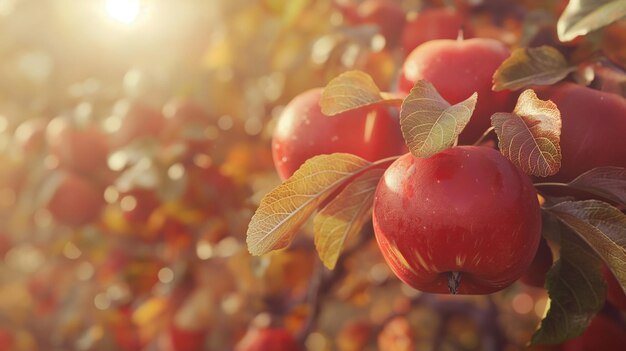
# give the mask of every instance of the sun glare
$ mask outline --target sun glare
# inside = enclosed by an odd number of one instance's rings
[[[119,22],[127,24],[131,24],[136,21],[138,17],[140,12],[141,6],[140,0],[106,0],[106,10],[109,16]]]

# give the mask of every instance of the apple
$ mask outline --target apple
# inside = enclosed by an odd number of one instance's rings
[[[207,330],[188,330],[179,328],[174,325],[169,328],[168,337],[168,346],[167,350],[176,351],[200,351],[204,349],[205,341],[207,337]]]
[[[94,126],[87,126],[83,128],[73,125],[71,121],[64,117],[57,117],[48,124],[46,132],[46,138],[50,149],[50,153],[58,159],[60,167],[70,169],[78,173],[86,175],[93,175],[101,172],[107,168],[107,161],[109,150],[108,141],[104,133]]]
[[[234,351],[297,351],[301,350],[296,341],[290,332],[283,328],[277,327],[266,327],[264,328],[254,328],[249,330],[235,347]]]
[[[358,24],[360,20],[358,13],[358,4],[353,0],[334,0],[333,4],[337,10],[342,14],[343,20],[346,24],[353,25]]]
[[[607,301],[622,311],[626,311],[626,295],[621,287],[619,283],[611,271],[605,266],[603,268],[603,274],[605,279],[607,283]]]
[[[359,23],[364,24],[373,24],[378,26],[380,33],[385,39],[388,47],[395,47],[400,41],[405,22],[405,14],[398,1],[392,0],[365,0],[357,7],[357,14],[359,18]]]
[[[120,127],[112,136],[112,141],[116,148],[126,145],[140,138],[149,137],[158,138],[161,134],[165,125],[165,121],[161,112],[151,106],[139,101],[128,102],[124,101],[118,103],[118,111],[115,111],[121,119],[121,123]]]
[[[428,41],[438,39],[454,39],[458,38],[461,31],[463,38],[468,39],[474,36],[473,29],[469,23],[461,13],[451,8],[444,7],[442,8],[432,8],[426,9],[409,18],[404,28],[402,35],[402,46],[405,53],[410,53],[418,46]]]
[[[425,292],[438,293],[487,294],[503,289],[521,277],[533,260],[540,241],[541,223],[540,210],[536,192],[528,176],[497,151],[487,147],[461,146],[448,149],[427,158],[418,158],[410,154],[403,155],[387,169],[377,186],[373,207],[373,222],[376,239],[385,259],[394,273],[403,281],[414,288]]]
[[[206,214],[214,214],[222,208],[237,206],[238,199],[242,199],[241,188],[236,186],[230,178],[223,174],[219,168],[214,166],[202,167],[192,165],[186,168],[187,180],[187,185],[183,197],[189,204],[195,208],[201,209]]]
[[[553,256],[550,248],[547,244],[546,240],[542,238],[535,256],[531,264],[528,269],[520,279],[525,284],[530,286],[542,288],[544,286],[546,275],[553,263]]]
[[[70,171],[61,170],[54,173],[48,180],[44,187],[48,186],[52,189],[52,194],[47,204],[48,209],[57,222],[70,226],[82,226],[93,222],[98,219],[105,202],[102,190],[88,179]]]
[[[200,106],[189,99],[181,98],[175,98],[166,103],[162,110],[165,122],[164,134],[166,139],[172,139],[176,141],[184,140],[187,148],[186,155],[186,159],[192,159],[193,155],[200,153],[208,154],[213,146],[213,140],[207,137],[206,128],[216,128],[216,120]]]
[[[501,63],[510,56],[510,51],[504,44],[496,40],[483,38],[475,38],[466,40],[453,40],[445,39],[428,41],[419,46],[410,53],[404,62],[399,82],[398,91],[404,94],[408,94],[418,80],[424,79],[432,83],[443,98],[453,105],[466,99],[474,93],[478,91],[478,99],[476,107],[471,119],[459,138],[460,144],[473,144],[491,125],[491,114],[498,112],[512,112],[515,102],[514,95],[509,91],[492,92],[492,76]]]
[[[5,350],[14,350],[16,346],[17,342],[16,341],[16,337],[14,331],[13,331],[7,327],[3,326],[0,326],[0,349]]]
[[[562,127],[560,141],[562,157],[560,170],[556,175],[546,178],[551,181],[568,182],[585,172],[597,167],[607,166],[626,167],[626,117],[626,100],[618,95],[602,92],[572,83],[561,83],[556,85],[536,88],[537,94],[542,100],[550,99],[556,104],[560,111],[562,120]]]
[[[288,178],[308,159],[318,155],[342,152],[355,154],[368,160],[373,161],[406,152],[397,117],[387,109],[382,107],[360,109],[346,112],[333,116],[327,116],[322,113],[319,105],[322,89],[312,89],[297,96],[286,106],[277,123],[272,140],[272,149],[274,164],[280,176],[283,180]]]
[[[160,200],[153,189],[136,188],[120,194],[120,205],[124,218],[131,223],[146,223],[152,214],[161,204]]]
[[[562,351],[594,351],[598,350],[607,351],[623,351],[626,344],[626,328],[607,316],[599,314],[593,319],[583,335],[568,341],[562,344]]]

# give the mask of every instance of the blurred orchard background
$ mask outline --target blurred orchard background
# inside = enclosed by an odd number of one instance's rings
[[[251,257],[245,245],[246,227],[263,194],[280,182],[272,163],[270,141],[274,121],[291,98],[308,89],[325,85],[332,78],[348,69],[364,69],[384,89],[392,88],[405,53],[397,39],[404,23],[358,12],[359,1],[299,0],[0,0],[0,350],[30,351],[81,350],[232,350],[249,331],[268,326],[284,328],[308,350],[440,350],[523,349],[548,304],[545,290],[517,284],[492,296],[454,297],[421,294],[400,283],[383,261],[370,229],[357,239],[337,270],[329,272],[320,263],[307,230],[288,249],[261,257]],[[564,6],[562,1],[431,1],[405,0],[396,2],[409,18],[423,8],[455,5],[470,13],[474,35],[499,39],[512,46],[542,31],[542,24],[553,23]],[[548,31],[538,41],[556,40]]]

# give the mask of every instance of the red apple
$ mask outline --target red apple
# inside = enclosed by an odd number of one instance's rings
[[[445,100],[452,104],[458,103],[466,99],[474,93],[478,91],[478,101],[475,110],[469,123],[458,139],[461,144],[473,144],[491,125],[490,116],[496,112],[510,112],[515,107],[511,92],[507,91],[496,92],[492,91],[492,76],[501,63],[510,55],[509,49],[502,43],[492,39],[476,38],[465,40],[431,40],[419,46],[409,54],[404,62],[398,88],[399,92],[407,94],[418,80],[423,79],[430,81]]]
[[[395,47],[400,41],[405,22],[405,14],[398,1],[392,0],[365,0],[357,7],[357,12],[360,24],[373,24],[379,27],[379,31],[384,37],[388,47]]]
[[[592,321],[583,335],[566,342],[562,345],[562,351],[623,351],[626,344],[626,329],[624,326],[604,315],[597,315]]]
[[[134,223],[146,223],[152,214],[161,204],[160,200],[153,189],[147,189],[137,188],[120,194],[120,205],[124,218],[128,221]]]
[[[187,168],[187,187],[183,196],[188,203],[195,208],[201,209],[206,214],[213,214],[221,208],[230,207],[237,206],[238,200],[242,198],[241,189],[234,184],[232,179],[224,175],[218,167],[209,166],[205,168],[192,165]]]
[[[207,335],[207,330],[188,330],[179,328],[174,325],[170,327],[168,335],[169,337],[170,351],[199,351],[204,350],[204,346]]]
[[[164,125],[164,119],[161,113],[152,107],[140,101],[130,102],[125,108],[120,108],[121,120],[120,128],[112,136],[113,142],[116,147],[120,147],[128,144],[140,138],[147,137],[159,137],[163,131]]]
[[[14,350],[16,346],[16,338],[13,330],[10,329],[4,326],[0,326],[0,349],[3,350]]]
[[[52,195],[47,205],[48,210],[57,221],[66,225],[73,226],[82,226],[93,222],[97,220],[104,205],[103,191],[86,178],[74,173],[66,171],[58,171],[51,176],[45,186],[52,186]]]
[[[611,271],[605,266],[603,268],[603,274],[605,279],[607,283],[607,301],[616,307],[623,311],[626,311],[626,295],[621,287],[619,283]]]
[[[240,342],[235,347],[235,351],[297,351],[301,350],[293,336],[286,330],[282,328],[271,328],[250,329]]]
[[[211,151],[214,141],[207,137],[207,128],[216,128],[216,120],[201,107],[190,100],[181,98],[176,98],[169,101],[163,108],[163,114],[165,118],[165,128],[164,132],[166,139],[178,142],[184,141],[186,148],[184,159],[191,160],[194,155],[201,153],[207,154]]]
[[[72,122],[63,117],[57,117],[48,124],[46,137],[50,148],[50,153],[57,158],[61,167],[66,168],[85,175],[91,175],[100,173],[107,168],[107,159],[109,151],[108,141],[104,133],[99,130],[94,126],[89,126],[82,128],[72,124]]]
[[[552,266],[553,262],[553,256],[551,250],[546,241],[542,237],[538,249],[532,262],[528,269],[520,279],[525,284],[530,286],[542,288],[545,282],[546,274]]]
[[[326,116],[321,112],[319,104],[322,89],[314,89],[303,93],[294,98],[286,107],[281,115],[274,132],[272,143],[272,149],[275,167],[282,179],[287,179],[308,159],[318,155],[340,152],[351,153],[369,160],[373,161],[405,152],[405,145],[400,131],[398,119],[385,108],[366,108],[350,111],[333,116]]]
[[[548,178],[552,181],[567,182],[572,180],[581,174],[596,167],[609,166],[626,167],[626,104],[626,100],[618,95],[602,92],[585,87],[570,83],[562,83],[552,86],[537,88],[537,95],[542,99],[550,99],[556,104],[560,111],[562,120],[562,127],[560,141],[562,157],[560,171],[555,175]]]
[[[459,32],[462,32],[462,37],[466,39],[473,37],[473,30],[470,24],[461,13],[451,8],[444,7],[442,8],[432,8],[421,11],[414,17],[409,18],[402,34],[402,45],[405,53],[409,53],[417,47],[427,41],[438,39],[455,39],[459,36]]]
[[[183,129],[195,125],[207,125],[215,122],[213,118],[200,106],[188,99],[182,98],[174,98],[167,102],[163,108],[162,112],[165,119],[166,126],[171,129]]]
[[[379,246],[389,266],[402,281],[421,291],[437,293],[486,294],[501,290],[520,278],[530,265],[539,245],[541,226],[540,210],[536,192],[528,176],[497,151],[490,148],[469,146],[462,146],[445,150],[428,158],[419,158],[406,154],[394,162],[386,171],[377,188],[373,208],[373,224]]]

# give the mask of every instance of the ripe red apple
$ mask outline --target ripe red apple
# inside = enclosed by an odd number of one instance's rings
[[[322,114],[319,104],[322,89],[314,89],[303,93],[294,98],[285,108],[280,117],[273,135],[272,146],[274,164],[281,178],[286,179],[292,175],[306,160],[317,155],[341,152],[351,153],[372,161],[403,153],[406,150],[400,129],[398,119],[385,108],[367,108],[351,111],[328,117]]]
[[[604,315],[597,315],[592,321],[583,335],[568,341],[562,344],[562,351],[623,351],[626,344],[626,328]]]
[[[139,101],[134,101],[127,104],[119,103],[126,106],[119,108],[121,122],[120,128],[112,136],[113,143],[116,147],[120,147],[130,143],[137,139],[145,137],[159,137],[163,130],[164,126],[164,120],[163,115],[159,111],[148,105]]]
[[[201,209],[207,215],[214,214],[222,208],[233,207],[237,205],[239,200],[243,198],[241,188],[236,186],[232,179],[223,174],[219,168],[214,166],[202,167],[191,165],[186,170],[188,182],[183,197],[189,204],[195,208]]]
[[[603,274],[605,279],[607,283],[607,301],[616,307],[623,311],[626,311],[626,295],[621,287],[619,283],[611,271],[605,266],[603,268]]]
[[[137,188],[120,194],[120,205],[124,218],[128,221],[134,223],[146,223],[152,214],[161,204],[160,200],[153,189],[147,189]]]
[[[398,1],[394,0],[365,0],[358,6],[357,11],[359,18],[359,23],[364,24],[374,24],[378,26],[380,32],[385,39],[388,47],[395,47],[400,41],[405,22],[405,14]]]
[[[16,338],[13,330],[9,329],[9,328],[4,326],[0,326],[0,349],[3,350],[14,350],[16,345]]]
[[[542,237],[538,249],[532,262],[528,269],[520,279],[525,284],[530,286],[542,288],[545,282],[546,274],[552,266],[553,262],[553,256],[551,250],[546,241]]]
[[[190,330],[182,329],[172,325],[169,329],[168,333],[167,351],[199,351],[203,350],[207,334],[207,330]]]
[[[57,221],[66,225],[73,226],[82,226],[93,222],[97,220],[104,205],[103,191],[95,185],[89,180],[75,173],[67,171],[58,171],[49,178],[47,186],[52,187],[52,195],[47,205],[48,210]]]
[[[94,126],[87,126],[83,128],[73,125],[71,121],[63,117],[57,117],[50,122],[47,127],[46,134],[47,141],[50,148],[50,153],[57,158],[61,167],[66,168],[85,175],[91,175],[100,173],[107,168],[107,161],[109,150],[108,141],[104,133]]]
[[[556,104],[560,111],[562,120],[562,127],[560,141],[562,157],[560,171],[555,175],[548,178],[552,181],[567,182],[572,180],[581,174],[596,167],[609,166],[626,167],[626,103],[626,99],[614,94],[602,92],[571,83],[563,83],[552,86],[537,88],[537,95],[542,99],[550,99]]]
[[[174,98],[167,103],[163,109],[163,115],[165,119],[164,137],[168,140],[172,140],[178,142],[184,141],[186,148],[184,159],[191,160],[195,154],[203,153],[209,154],[213,145],[213,140],[207,137],[207,128],[217,128],[215,119],[210,115],[200,106],[188,99],[180,98]]]
[[[379,246],[389,266],[402,281],[421,291],[437,293],[457,292],[461,294],[487,294],[503,289],[518,279],[530,265],[539,245],[541,226],[540,210],[536,192],[528,176],[496,150],[483,147],[461,146],[448,149],[427,158],[419,158],[406,154],[394,162],[386,171],[377,188],[373,208],[373,224]]]
[[[402,36],[402,44],[404,52],[408,54],[420,45],[428,41],[438,39],[457,39],[461,30],[463,38],[468,39],[474,36],[473,30],[470,24],[461,13],[451,8],[444,7],[442,8],[430,8],[420,12],[414,17],[409,18],[404,28]]]
[[[478,91],[478,99],[476,108],[469,123],[458,139],[460,143],[473,144],[491,125],[490,116],[496,112],[511,112],[515,102],[510,91],[492,92],[492,76],[501,63],[510,55],[509,49],[499,41],[483,38],[475,38],[466,40],[431,40],[419,46],[409,54],[404,62],[398,88],[399,92],[407,94],[418,80],[423,79],[430,81],[445,100],[452,104],[458,103],[466,99],[474,93]]]
[[[235,351],[297,351],[301,350],[291,333],[282,328],[274,327],[275,328],[266,327],[268,328],[250,329],[239,343],[235,347]]]
[[[184,98],[173,98],[165,104],[162,111],[167,127],[176,129],[185,128],[190,125],[205,125],[214,122],[210,115],[200,106],[193,102],[192,100]]]

